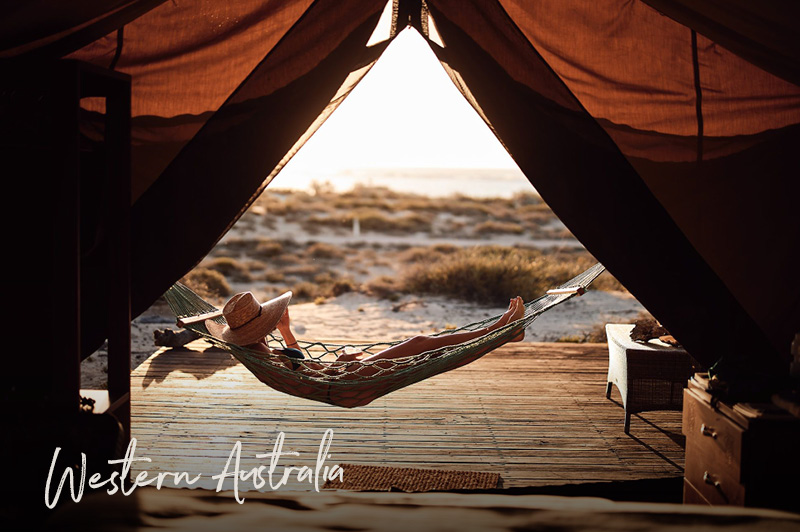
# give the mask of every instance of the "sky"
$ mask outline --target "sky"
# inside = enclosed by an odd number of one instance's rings
[[[279,174],[271,186],[279,187],[302,174],[334,175],[344,170],[367,168],[480,168],[517,169],[516,165],[491,131],[455,87],[423,38],[415,30],[407,29],[398,35],[370,71],[344,101]]]

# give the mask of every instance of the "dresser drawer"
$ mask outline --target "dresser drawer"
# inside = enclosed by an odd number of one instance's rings
[[[796,480],[800,475],[800,419],[760,404],[733,404],[712,402],[709,396],[690,388],[684,391],[683,432],[686,436],[684,501],[688,503],[706,503],[714,505],[740,505],[780,509],[797,512],[799,497]]]
[[[684,479],[683,494],[683,504],[710,505],[709,501],[691,484],[688,480]]]
[[[684,392],[683,432],[686,436],[687,457],[691,456],[700,460],[706,467],[714,470],[715,474],[721,474],[737,483],[742,481],[741,469],[743,437],[744,429],[699,399],[687,389]],[[693,482],[695,487],[700,487]]]
[[[693,445],[687,439],[685,469],[685,480],[711,505],[745,505],[745,487],[738,480],[739,472],[738,468],[734,469],[727,468],[725,464],[712,455],[701,453],[697,446]]]

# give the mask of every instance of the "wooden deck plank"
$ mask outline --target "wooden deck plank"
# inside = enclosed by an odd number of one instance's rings
[[[279,431],[285,432],[284,450],[298,451],[301,456],[282,458],[282,466],[313,466],[324,430],[335,431],[327,465],[341,463],[500,472],[505,488],[680,476],[684,470],[680,412],[652,412],[634,416],[630,437],[622,433],[624,415],[616,388],[611,402],[605,398],[608,353],[602,344],[509,344],[469,365],[400,390],[359,409],[344,409],[284,395],[263,385],[229,355],[196,341],[183,349],[158,351],[132,373],[133,436],[137,438],[137,455],[153,459],[149,464],[138,463],[133,471],[146,470],[152,475],[165,470],[204,475],[195,487],[217,488],[211,476],[221,472],[236,440],[242,443],[241,468],[248,469],[268,464],[268,459],[256,459],[254,455],[271,451]],[[313,489],[312,484],[293,481],[281,489]],[[244,482],[240,491],[252,486]]]

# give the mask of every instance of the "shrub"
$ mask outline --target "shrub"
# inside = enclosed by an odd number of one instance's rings
[[[539,227],[554,221],[554,215],[550,213],[538,211],[529,211],[531,212],[519,211],[517,217],[517,219],[528,226]]]
[[[431,247],[433,250],[439,253],[448,254],[454,253],[461,249],[460,247],[453,244],[441,243],[442,244],[437,244]]]
[[[600,324],[595,324],[591,330],[585,333],[568,335],[558,338],[555,342],[562,343],[607,343],[607,338],[604,325]]]
[[[180,282],[187,286],[203,298],[222,298],[231,295],[231,288],[223,275],[217,271],[212,270],[202,267],[197,267],[184,276]]]
[[[279,283],[285,281],[285,273],[278,271],[269,271],[265,273],[263,277],[266,282],[273,283]]]
[[[543,204],[542,198],[537,194],[533,192],[526,192],[522,191],[517,193],[513,195],[512,200],[516,206],[528,205],[538,205]]]
[[[483,200],[478,200],[464,196],[455,195],[447,198],[441,198],[438,204],[440,211],[447,212],[453,215],[460,216],[480,216],[487,217],[493,215],[494,209],[490,202]]]
[[[285,253],[273,258],[270,263],[274,265],[278,265],[282,266],[303,264],[304,262],[301,258],[295,255],[287,253]]]
[[[341,295],[345,293],[353,292],[357,290],[358,286],[353,280],[348,278],[340,279],[333,282],[330,288],[330,290],[333,296],[337,296]]]
[[[286,219],[289,220],[295,221],[303,219],[312,214],[327,213],[332,213],[335,209],[329,202],[318,199],[312,200],[295,200],[287,201]]]
[[[311,301],[324,300],[357,290],[358,286],[354,281],[348,278],[337,278],[326,272],[315,277],[314,281],[303,281],[295,284],[291,289],[295,298],[299,300]]]
[[[574,257],[566,261],[560,254],[544,255],[539,250],[488,246],[461,249],[432,263],[412,265],[402,276],[401,286],[404,292],[435,294],[490,304],[504,305],[512,297],[518,295],[529,301],[543,294],[546,290],[563,282],[583,271],[592,263],[591,259]]]
[[[380,210],[369,208],[364,208],[351,211],[341,216],[327,217],[313,216],[303,222],[303,226],[307,231],[313,227],[324,226],[342,229],[351,229],[354,219],[358,219],[361,230],[394,234],[421,232],[428,231],[433,220],[433,215],[417,213],[411,213],[395,216],[388,215]]]
[[[318,286],[318,292],[326,297],[334,297],[357,290],[358,286],[351,278],[339,278],[337,274],[333,272],[324,272],[315,276],[313,280]]]
[[[593,343],[607,343],[607,337],[604,324],[595,324],[589,332],[585,334],[584,342]]]
[[[245,262],[244,265],[250,273],[254,272],[266,270],[267,265],[263,262],[259,260],[252,259]]]
[[[293,298],[297,300],[313,300],[320,296],[319,286],[313,282],[303,281],[292,286],[291,290],[293,294]]]
[[[203,263],[204,267],[210,270],[216,271],[236,282],[248,282],[253,280],[248,268],[236,259],[228,257],[217,257]]]
[[[250,251],[251,255],[262,258],[270,258],[278,256],[283,253],[283,245],[277,241],[269,239],[261,239],[255,243],[255,246]]]
[[[325,243],[320,242],[310,245],[306,250],[306,254],[314,258],[323,259],[338,259],[344,257],[344,252],[340,247]]]
[[[400,298],[401,284],[395,277],[387,276],[381,276],[371,280],[365,285],[365,292],[369,295],[392,301],[395,301]]]
[[[412,247],[400,253],[399,260],[405,263],[429,262],[441,254],[430,247]]]
[[[399,216],[388,216],[382,212],[374,210],[367,209],[349,213],[345,217],[347,227],[351,225],[354,218],[358,218],[362,230],[367,231],[390,233],[405,233],[422,232],[428,230],[432,221],[432,216],[418,213],[412,213]]]
[[[337,277],[335,273],[328,271],[324,271],[319,273],[313,277],[313,282],[319,285],[327,284],[331,284],[335,281]]]
[[[524,228],[518,223],[489,220],[478,224],[475,226],[474,231],[477,234],[521,234],[524,232]]]
[[[459,247],[451,244],[439,244],[431,246],[419,246],[411,247],[401,252],[398,256],[399,261],[405,263],[423,263],[434,262],[438,260],[443,256],[458,252]]]
[[[301,264],[303,263],[292,266],[288,266],[282,269],[284,274],[290,276],[305,277],[310,278],[321,273],[321,269],[319,266],[311,264]]]
[[[396,202],[392,207],[395,212],[406,211],[422,211],[439,212],[441,209],[439,202],[427,197],[420,196],[418,197],[411,197],[407,199],[403,199]]]
[[[333,207],[344,210],[363,208],[367,208],[385,210],[390,210],[390,204],[383,199],[371,197],[338,196],[333,202]]]
[[[567,335],[559,337],[556,341],[556,343],[583,343],[583,336],[575,334],[571,335]]]
[[[275,216],[280,216],[285,215],[288,211],[288,207],[285,202],[276,197],[268,197],[258,204],[263,207],[266,214],[265,221]],[[261,198],[265,198],[264,194]]]

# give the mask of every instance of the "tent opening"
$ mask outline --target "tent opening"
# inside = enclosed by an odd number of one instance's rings
[[[234,292],[251,291],[262,301],[291,289],[294,294],[293,304],[301,304],[294,319],[305,338],[329,338],[346,334],[354,340],[374,340],[376,324],[385,323],[385,311],[392,311],[399,325],[392,331],[399,337],[464,324],[490,312],[518,294],[528,302],[596,262],[543,201],[487,125],[459,93],[421,35],[410,27],[399,34],[363,79],[278,174],[233,227],[184,281],[220,306]],[[553,316],[545,330],[530,330],[532,340],[598,341],[605,321],[633,318],[645,310],[607,273],[595,286],[606,290]],[[349,319],[359,321],[345,333],[340,325]]]

